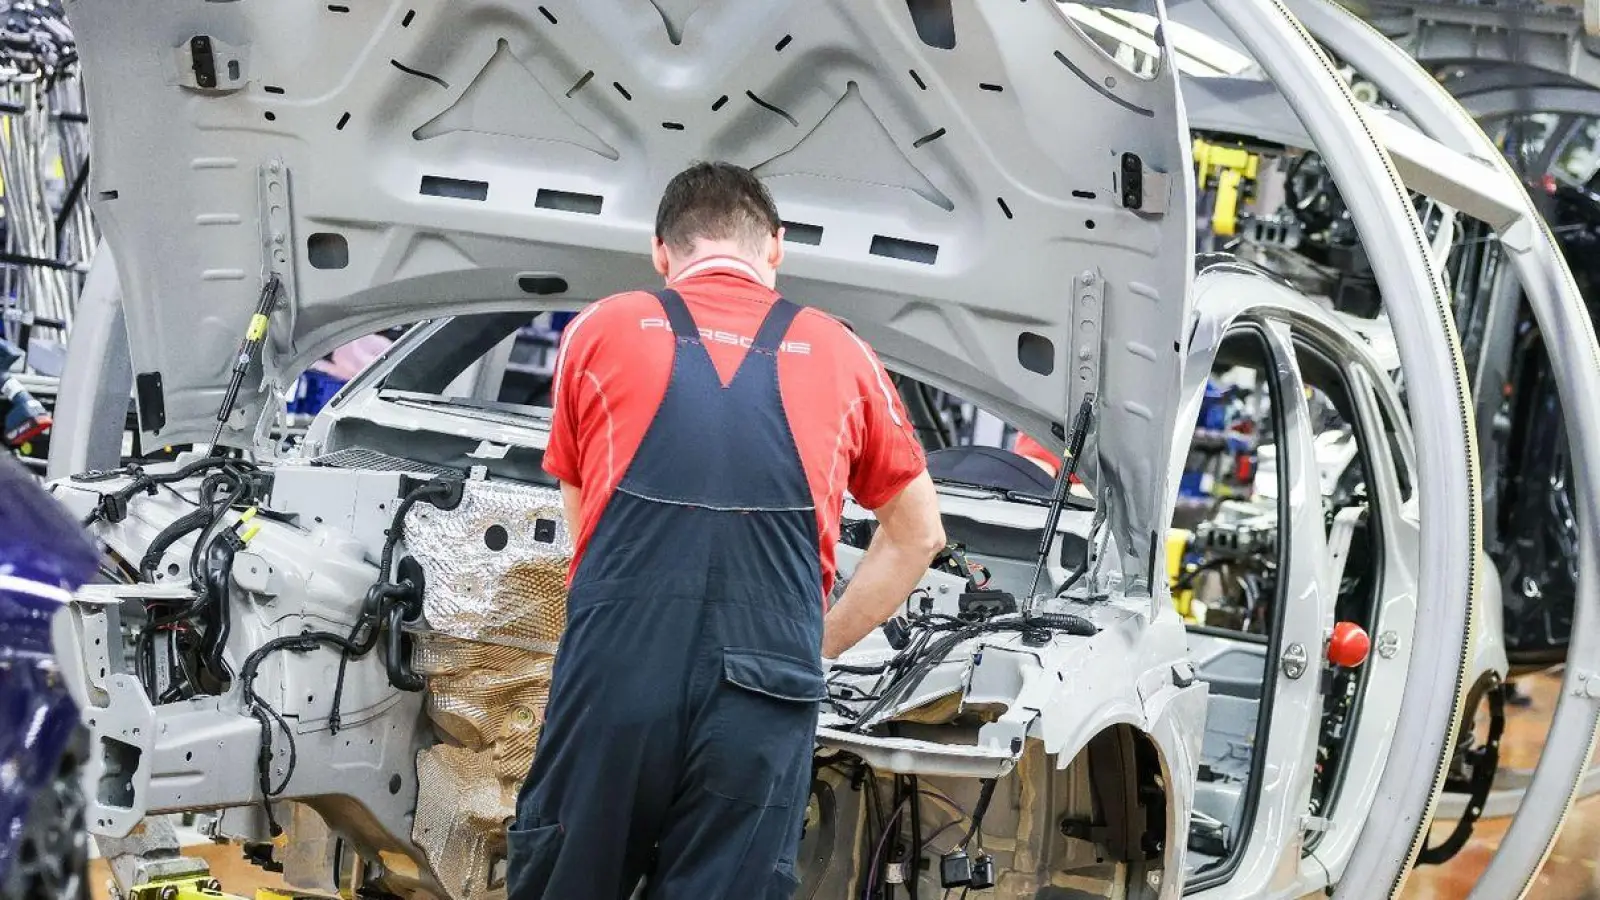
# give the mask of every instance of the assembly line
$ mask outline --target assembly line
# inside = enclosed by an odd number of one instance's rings
[[[1585,834],[1600,724],[1600,362],[1591,256],[1600,244],[1600,3],[1289,0],[829,0],[116,4],[6,4],[18,110],[0,107],[5,244],[0,317],[0,897],[184,900],[198,897],[619,900],[638,898],[1424,898],[1491,833],[1493,852],[1451,897],[1571,899],[1540,876],[1564,835]],[[1512,773],[1539,678],[1538,765]],[[196,840],[243,858],[225,878]]]

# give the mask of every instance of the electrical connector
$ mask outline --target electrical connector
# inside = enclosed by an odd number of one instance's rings
[[[893,649],[897,651],[903,650],[909,645],[911,637],[909,627],[903,618],[896,616],[883,623],[881,627],[886,640]]]
[[[941,885],[947,889],[958,887],[967,887],[971,884],[973,872],[972,862],[963,849],[957,849],[941,857],[940,867]]]
[[[981,854],[972,861],[970,872],[970,881],[968,886],[970,890],[985,890],[995,887],[995,866],[993,858],[985,854]]]

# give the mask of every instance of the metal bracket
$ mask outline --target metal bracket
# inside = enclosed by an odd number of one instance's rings
[[[1297,642],[1289,645],[1282,654],[1281,661],[1282,670],[1287,677],[1292,680],[1302,677],[1305,673],[1309,664],[1309,657],[1307,650],[1303,644]]]
[[[204,860],[182,856],[175,828],[167,816],[154,816],[141,822],[128,836],[121,838],[96,836],[95,840],[102,856],[106,859],[115,885],[122,895],[136,895],[136,889],[151,884],[161,885],[176,880],[200,878],[209,875],[209,869]]]
[[[291,385],[282,383],[281,358],[294,350],[288,337],[275,342],[272,335],[292,336],[298,309],[296,286],[291,182],[290,171],[282,159],[274,156],[258,168],[259,196],[259,216],[262,250],[262,284],[266,283],[275,273],[279,278],[281,294],[277,307],[282,319],[277,314],[260,349],[262,389],[279,398]],[[255,426],[254,443],[262,450],[273,444],[270,438],[271,422],[283,412],[283,402],[268,402]],[[244,423],[230,423],[229,429],[246,427]],[[280,347],[289,352],[280,354]]]
[[[1300,824],[1301,830],[1312,833],[1326,833],[1331,827],[1332,823],[1330,818],[1319,816],[1305,815],[1301,817]]]
[[[281,293],[278,308],[283,311],[291,334],[298,309],[296,287],[291,182],[289,169],[281,158],[272,158],[259,168],[261,237],[263,249],[262,284],[275,273],[280,277]],[[267,360],[267,352],[274,348],[270,340],[263,348],[263,360]]]
[[[1161,216],[1166,214],[1173,181],[1169,174],[1149,168],[1136,153],[1128,152],[1121,154],[1118,181],[1122,207],[1146,215]]]
[[[229,45],[210,35],[196,34],[173,50],[174,70],[172,74],[173,82],[182,87],[211,94],[221,95],[241,90],[247,85],[249,72],[248,48]]]
[[[1103,330],[1105,279],[1099,268],[1084,269],[1074,280],[1072,298],[1070,367],[1071,371],[1067,410],[1077,410],[1085,396],[1099,393]]]

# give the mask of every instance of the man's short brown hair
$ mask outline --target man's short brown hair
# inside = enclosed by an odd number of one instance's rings
[[[758,178],[749,170],[726,162],[696,162],[674,177],[665,189],[658,209],[655,234],[674,254],[685,255],[692,252],[697,240],[734,240],[751,252],[760,252],[764,239],[778,234],[781,222],[770,194]]]

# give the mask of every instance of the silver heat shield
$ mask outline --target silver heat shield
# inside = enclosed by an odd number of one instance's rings
[[[558,490],[499,482],[468,481],[459,507],[446,512],[423,502],[411,509],[404,527],[408,552],[421,564],[425,577],[424,615],[430,631],[469,641],[479,641],[553,654],[565,621],[565,578],[573,547],[564,522],[561,498]]]
[[[515,796],[531,762],[546,708],[555,650],[567,617],[565,578],[572,551],[558,491],[506,483],[468,481],[461,504],[448,512],[423,503],[412,509],[405,524],[406,547],[423,569],[425,629],[415,635],[413,666],[427,680],[427,709],[442,742],[417,755],[418,798],[412,837],[452,900],[489,897],[502,887],[496,874],[505,855],[504,823],[515,815]]]

